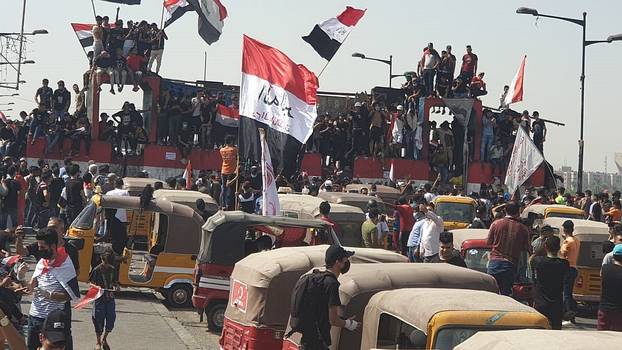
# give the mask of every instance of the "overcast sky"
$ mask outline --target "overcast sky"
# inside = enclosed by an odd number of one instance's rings
[[[619,15],[622,11],[622,1],[610,0],[581,1],[577,0],[480,0],[474,1],[452,0],[421,1],[407,0],[318,0],[310,1],[288,0],[222,0],[229,13],[220,41],[208,47],[197,34],[196,14],[188,13],[169,28],[161,73],[165,77],[194,81],[203,77],[204,51],[208,51],[208,80],[223,81],[228,84],[240,84],[242,34],[246,34],[282,50],[295,60],[318,74],[325,62],[300,37],[309,33],[315,24],[338,14],[348,5],[369,10],[320,78],[320,90],[351,92],[368,90],[375,85],[387,85],[388,67],[384,64],[352,58],[350,54],[356,50],[377,58],[393,55],[395,72],[414,70],[422,48],[431,41],[439,48],[452,44],[458,58],[464,53],[464,45],[471,44],[479,59],[479,70],[485,72],[489,95],[482,97],[485,105],[498,106],[498,97],[504,84],[509,84],[523,55],[527,55],[524,102],[514,105],[514,109],[539,110],[541,117],[566,123],[565,127],[550,126],[544,154],[556,168],[565,164],[576,169],[579,129],[581,46],[581,28],[574,24],[543,18],[514,14],[518,6],[536,7],[541,13],[580,18],[583,11],[588,11],[588,40],[604,39],[611,34],[622,33]],[[54,83],[62,78],[68,84],[79,83],[88,63],[69,23],[88,23],[94,21],[90,0],[27,0],[26,30],[47,29],[51,34],[34,37],[28,47],[28,59],[36,60],[36,64],[24,66],[22,79],[28,82],[20,87],[19,98],[0,98],[0,103],[15,102],[13,113],[34,108],[33,95],[44,76]],[[609,171],[615,171],[613,152],[622,151],[618,115],[613,105],[622,95],[614,82],[622,77],[620,69],[622,46],[622,42],[587,47],[586,88],[585,169],[603,171],[606,155]],[[143,0],[141,6],[121,6],[120,18],[160,22],[162,0]],[[19,31],[22,0],[4,0],[0,24],[0,32]],[[98,14],[114,17],[117,5],[95,0]],[[124,92],[122,98],[138,101],[139,97]],[[13,93],[9,90],[0,89],[0,94]],[[9,81],[15,81],[15,75],[9,75]]]

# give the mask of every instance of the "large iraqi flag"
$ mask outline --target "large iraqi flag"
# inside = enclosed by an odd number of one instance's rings
[[[317,98],[318,80],[315,74],[302,65],[295,63],[280,51],[244,35],[243,42],[242,77],[240,92],[240,115],[239,142],[240,158],[260,163],[262,154],[258,128],[266,128],[266,137],[275,173],[288,177],[298,172],[300,166],[302,146],[307,142],[313,131],[313,126],[317,116],[316,102]]]
[[[313,47],[320,56],[330,61],[358,22],[364,15],[366,10],[361,10],[348,6],[340,15],[335,18],[331,18],[314,27],[311,33],[307,36],[302,38]]]

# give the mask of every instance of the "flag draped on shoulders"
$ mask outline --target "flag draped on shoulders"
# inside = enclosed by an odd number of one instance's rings
[[[37,263],[32,278],[36,278],[41,275],[49,273],[55,277],[71,298],[73,301],[78,300],[80,295],[75,268],[64,247],[62,247],[57,249],[57,258],[51,261],[47,259],[40,259]]]
[[[217,41],[222,33],[225,19],[228,15],[226,7],[222,4],[221,0],[165,0],[164,4],[167,14],[167,19],[165,23],[165,27],[171,24],[187,12],[192,11],[198,13],[198,32],[201,37],[206,43],[211,44]]]
[[[300,165],[301,149],[313,132],[313,126],[317,116],[317,98],[318,78],[304,66],[295,63],[280,51],[244,35],[242,67],[242,79],[240,91],[240,119],[239,136],[240,158],[258,162],[262,159],[258,128],[266,128],[266,139],[270,152],[275,171],[287,177],[297,172]]]
[[[505,179],[505,184],[508,188],[508,192],[511,194],[529,178],[537,169],[544,160],[542,153],[538,149],[523,127],[519,127],[514,144]]]
[[[312,46],[319,55],[327,60],[331,60],[359,20],[364,16],[366,10],[361,10],[348,6],[345,11],[335,18],[331,18],[315,26],[310,34],[302,38]]]

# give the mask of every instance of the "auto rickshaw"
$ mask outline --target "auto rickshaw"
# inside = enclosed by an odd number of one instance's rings
[[[586,220],[570,219],[574,224],[574,237],[579,240],[580,244],[579,249],[579,255],[577,261],[577,269],[578,273],[573,290],[573,295],[575,300],[584,304],[594,306],[600,301],[601,287],[601,282],[600,271],[604,254],[602,248],[603,244],[609,237],[608,225],[601,222]],[[555,217],[542,220],[544,225],[549,225],[563,231],[562,223],[569,219]]]
[[[369,200],[375,200],[378,204],[379,213],[384,214],[388,213],[387,209],[384,202],[380,198],[362,194],[358,193],[338,192],[319,192],[318,197],[332,204],[343,204],[353,206],[360,208],[363,212],[367,212]]]
[[[221,329],[223,324],[223,317],[230,290],[230,277],[236,263],[252,253],[266,249],[307,245],[334,244],[340,244],[330,224],[321,220],[309,219],[297,219],[285,217],[269,217],[245,213],[240,211],[220,211],[209,218],[202,229],[202,238],[194,273],[194,290],[192,296],[192,302],[202,319],[205,313],[210,329],[215,330]]]
[[[123,189],[127,190],[130,194],[130,196],[139,196],[147,185],[154,186],[156,182],[160,182],[163,184],[163,188],[168,189],[167,183],[161,180],[153,178],[126,177],[121,180],[123,180]]]
[[[402,195],[401,191],[396,188],[388,186],[380,185],[376,185],[376,192],[377,196],[381,198],[385,203],[393,203],[399,199]],[[370,193],[372,184],[348,184],[346,187],[346,192],[353,193],[360,193],[361,189],[366,188]]]
[[[433,201],[435,208],[435,213],[444,220],[444,230],[450,230],[466,228],[472,223],[475,216],[475,212],[477,205],[477,201],[469,197],[455,196],[437,196]]]
[[[347,246],[358,247],[362,246],[361,225],[366,219],[365,213],[357,207],[341,204],[331,204],[331,211],[330,216],[337,226],[334,230],[342,244]],[[319,206],[324,200],[314,196],[298,194],[279,194],[279,199],[282,216],[305,219],[318,219],[320,216]]]
[[[291,247],[252,254],[237,262],[231,275],[232,287],[224,316],[224,325],[220,342],[221,349],[234,350],[244,348],[248,350],[281,349],[282,340],[290,312],[289,308],[292,291],[300,276],[312,269],[323,266],[327,244],[309,247]],[[350,247],[345,249],[356,252],[350,259],[353,264],[407,262],[406,258],[399,254],[381,249]]]
[[[363,315],[365,307],[372,296],[381,291],[405,288],[452,288],[482,290],[497,293],[498,289],[495,279],[489,275],[472,270],[447,264],[435,264],[393,263],[389,264],[353,264],[347,274],[340,275],[338,279],[340,283],[339,294],[342,305],[340,316],[345,319],[355,316],[360,322]],[[362,330],[348,331],[332,326],[331,333],[331,350],[344,350],[359,349],[361,345]],[[290,350],[299,349],[300,345],[301,333],[295,333],[283,342],[282,350]],[[291,328],[288,322],[287,333]],[[415,301],[410,299],[409,304]]]
[[[487,291],[462,289],[416,288],[400,289],[380,292],[371,297],[365,309],[362,326],[361,350],[380,349],[427,349],[450,350],[481,330],[497,330],[530,328],[543,329],[550,328],[547,318],[534,309],[511,298]]]
[[[151,213],[147,211],[141,211],[127,210],[128,230],[129,242],[128,246],[133,247],[136,242],[138,246],[143,247],[148,245],[148,236],[151,231],[152,217]],[[125,177],[123,179],[123,189],[127,190],[130,196],[138,197],[144,190],[145,186],[149,185],[153,186],[157,182],[162,182],[164,187],[168,189],[168,185],[164,182],[157,179],[151,178]]]
[[[526,207],[521,213],[521,218],[533,223],[532,226],[535,227],[542,225],[542,221],[547,218],[561,218],[582,220],[586,218],[583,210],[565,205],[551,204],[533,204]]]
[[[68,230],[68,237],[79,250],[80,266],[91,266],[93,255],[106,248],[105,244],[95,242],[96,235],[104,225],[104,209],[122,209],[139,211],[144,210],[153,213],[153,222],[149,237],[150,245],[148,254],[143,251],[135,251],[125,248],[119,270],[120,286],[150,288],[160,291],[170,304],[175,307],[189,306],[191,300],[192,290],[192,276],[201,235],[202,218],[188,206],[160,199],[154,199],[143,209],[139,197],[95,195],[73,222]],[[90,269],[82,268],[77,280],[88,283]]]
[[[486,274],[492,246],[487,243],[488,229],[457,229],[451,231],[453,235],[454,248],[459,250],[468,268],[485,273]],[[528,262],[530,257],[526,251],[521,257],[518,263],[516,278],[513,285],[513,299],[530,304],[533,300],[533,285],[532,272]]]
[[[565,330],[562,332],[554,330],[524,329],[522,330],[482,331],[477,333],[456,347],[455,350],[506,350],[510,349],[515,350],[556,350],[560,349],[573,350],[592,350],[615,349],[620,348],[620,340],[621,336],[619,332],[607,331]]]

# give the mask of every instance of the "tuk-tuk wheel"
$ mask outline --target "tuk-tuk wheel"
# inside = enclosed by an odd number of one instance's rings
[[[189,307],[191,304],[192,288],[190,285],[177,283],[173,285],[165,291],[165,295],[167,300],[171,307],[180,308]]]
[[[221,332],[224,324],[224,316],[226,308],[226,303],[216,303],[207,307],[205,311],[207,318],[208,326],[211,331]]]

